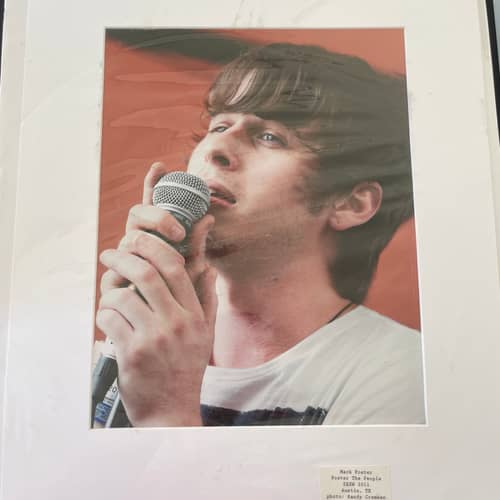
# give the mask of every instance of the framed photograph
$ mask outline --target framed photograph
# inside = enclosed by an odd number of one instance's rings
[[[28,1],[20,126],[10,133],[20,146],[17,161],[8,171],[17,184],[16,197],[7,198],[6,213],[14,213],[6,352],[1,499],[166,497],[269,498],[463,499],[494,496],[499,446],[499,293],[489,131],[485,126],[484,9],[475,3],[444,0],[414,7],[395,0],[335,2],[211,2],[122,2],[65,3]],[[130,375],[130,343],[139,339],[118,333],[101,310],[113,310],[139,333],[138,319],[123,312],[116,295],[155,311],[146,267],[170,245],[150,233],[168,231],[173,222],[150,203],[158,162],[163,173],[188,170],[206,181],[212,201],[203,238],[195,223],[189,240],[208,242],[203,254],[188,250],[183,259],[197,287],[179,289],[159,267],[159,275],[179,304],[197,299],[206,325],[215,320],[214,296],[224,314],[215,322],[216,344],[210,355],[211,380],[202,379],[202,422],[157,419],[158,413],[141,414],[133,397],[154,387],[154,364],[148,382],[137,391],[121,379],[120,392],[133,428],[92,429],[91,390],[96,341],[111,335],[122,372]],[[269,366],[312,339],[321,325],[343,325],[360,312],[382,318],[419,342],[396,348],[410,354],[401,365],[414,376],[387,378],[395,366],[380,343],[359,342],[344,354],[345,371],[351,371],[357,355],[366,371],[354,388],[345,383],[342,394],[348,402],[338,414],[311,399],[306,387],[316,384],[313,371],[297,383],[301,367],[318,362],[325,348],[281,376],[307,398],[273,399],[270,408],[261,407],[256,383],[251,398],[219,400],[214,380],[248,374],[252,366]],[[400,208],[403,197],[412,210],[397,209],[399,217],[382,243],[364,290],[346,291],[335,276],[329,316],[318,293],[310,311],[302,308],[317,267],[308,250],[327,240],[324,259],[340,254],[339,234],[375,220],[387,192],[379,179],[392,176],[403,155],[410,172],[406,198],[396,192],[390,206]],[[261,197],[244,225],[244,241],[229,232],[231,213],[252,207],[236,175],[259,169],[252,185],[266,195],[266,178],[281,171],[262,168],[286,157],[289,170],[307,161],[309,170],[319,169],[325,154],[337,167],[351,161],[349,175],[362,170],[358,152],[368,143],[370,164],[392,165],[384,174],[351,178],[332,196],[306,206],[306,189],[284,174],[271,195]],[[233,336],[217,335],[224,325],[234,328],[235,278],[245,285],[245,315],[267,332],[273,331],[249,305],[258,303],[263,318],[269,283],[279,283],[300,251],[308,254],[293,271],[303,281],[293,289],[294,307],[274,299],[288,296],[285,286],[269,298],[289,327],[302,325],[291,346],[276,336],[278,349],[258,349],[240,334],[252,331],[240,321]],[[296,80],[273,80],[271,97],[260,94],[266,80],[284,65]],[[343,90],[322,94],[314,84],[342,73]],[[146,230],[159,254],[133,247],[138,230]],[[395,119],[373,123],[378,108]],[[347,254],[351,258],[365,247],[350,245]],[[320,194],[326,183],[304,184]],[[392,390],[376,386],[379,372]],[[248,279],[260,272],[261,289]],[[216,184],[204,162],[220,174]],[[233,255],[246,255],[247,269]],[[254,61],[266,63],[259,74]],[[118,257],[133,256],[124,266]],[[388,344],[400,345],[395,333]],[[316,56],[326,64],[319,72]],[[326,122],[323,111],[335,110]],[[184,384],[182,369],[175,381]],[[203,343],[200,358],[208,356]]]
[[[137,209],[150,166],[162,162],[161,173],[187,170],[202,177],[213,192],[209,214],[215,217],[215,226],[208,236],[207,257],[209,264],[221,272],[215,285],[218,300],[214,350],[203,380],[202,414],[205,425],[425,424],[425,411],[419,300],[403,28],[384,29],[110,29],[106,32],[98,246],[98,254],[109,248],[125,248],[121,240],[141,228],[165,235],[168,221],[148,207]],[[346,213],[346,197],[370,196],[376,186],[382,193],[377,206],[341,229],[325,227],[318,236],[307,233],[329,209],[309,209],[302,227],[296,206],[343,203],[339,215]],[[98,409],[96,425],[124,425],[124,406],[116,406],[117,389],[107,379],[92,407]],[[96,300],[100,314],[116,313],[120,306],[109,302],[123,283],[107,288],[106,266],[100,264],[96,281],[103,284]],[[262,131],[246,134],[252,143],[226,133],[227,122],[239,117],[261,120]],[[307,201],[286,204],[286,181],[297,175],[291,189],[295,191],[299,182]],[[247,76],[240,71],[258,74],[239,104],[231,104],[232,96]],[[235,303],[234,294],[242,296],[238,314],[225,312],[230,305],[223,290],[233,283],[232,311]],[[258,341],[263,331],[270,349],[250,345],[249,336]],[[280,382],[290,370],[295,374],[293,387]],[[326,247],[339,254],[334,258],[321,256]],[[316,164],[310,167],[308,158],[295,154],[306,150]],[[325,231],[340,238],[338,244],[323,237]],[[238,340],[234,329],[251,329]],[[374,349],[378,351],[379,367],[372,365]],[[244,273],[244,284],[231,280]],[[301,360],[298,370],[297,359],[311,358],[311,366]],[[260,299],[247,294],[254,287]],[[145,360],[145,370],[150,370],[152,360]],[[268,328],[269,324],[284,323],[280,328]],[[298,161],[302,165],[299,173],[293,168]],[[114,401],[113,423],[108,422]],[[289,300],[284,290],[295,290]],[[276,341],[287,346],[276,351]],[[129,317],[127,305],[120,317]],[[242,323],[242,315],[253,319]],[[107,398],[102,391],[112,388]],[[316,377],[324,370],[329,376]]]

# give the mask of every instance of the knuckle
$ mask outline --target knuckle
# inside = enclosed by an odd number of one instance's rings
[[[170,330],[173,336],[176,337],[180,337],[184,336],[186,330],[186,326],[184,322],[180,319],[175,319],[177,320],[172,320],[170,324]]]
[[[185,257],[174,248],[172,246],[168,246],[169,250],[169,257],[171,260],[172,267],[177,267],[179,272],[183,272],[185,269],[186,261]]]
[[[109,289],[112,284],[114,280],[115,274],[112,270],[108,270],[103,273],[101,277],[100,288],[101,293],[103,293]]]
[[[105,333],[115,329],[117,325],[119,319],[118,314],[116,311],[109,309],[99,309],[96,315],[96,323],[97,327]]]
[[[107,267],[109,267],[106,262],[107,262],[110,256],[111,258],[114,254],[115,250],[110,248],[103,250],[99,255],[99,259],[100,263]]]
[[[138,232],[141,232],[137,229],[132,229],[126,232],[126,233],[120,241],[118,248],[122,250],[129,250],[127,251],[133,250],[134,244],[135,239]]]
[[[102,311],[102,310],[105,306],[105,294],[101,294],[101,296],[99,300],[97,310],[98,308],[98,313]]]
[[[132,206],[129,211],[129,216],[131,216],[133,218],[138,218],[143,206],[142,204],[136,204]]]
[[[159,215],[158,220],[158,228],[161,229],[168,230],[172,225],[176,223],[176,220],[174,216],[167,211],[163,210]]]
[[[167,281],[177,282],[183,278],[186,272],[184,267],[178,259],[174,258],[165,269],[164,271]]]
[[[183,239],[185,236],[185,231],[177,220],[173,215],[166,211],[162,210],[162,212],[159,217],[157,230],[162,234],[166,235],[169,238],[176,241]]]
[[[148,249],[150,245],[150,237],[145,231],[135,230],[131,236],[131,241],[133,249],[139,253]]]
[[[136,345],[133,348],[129,349],[125,356],[123,358],[123,366],[124,370],[136,370],[141,368],[147,360],[148,357],[147,350],[142,344]]]
[[[130,209],[126,224],[126,233],[138,229],[149,229],[154,227],[154,217],[151,221],[151,207],[147,205],[140,204],[136,204]]]
[[[170,347],[170,343],[169,339],[167,335],[160,333],[155,334],[152,339],[153,348],[154,348],[156,352],[161,352],[166,350]]]
[[[142,262],[136,274],[137,278],[137,281],[146,282],[150,283],[157,278],[158,274],[155,268],[145,262]]]
[[[128,247],[129,238],[128,234],[130,233],[126,233],[120,240],[117,247],[119,249],[127,249]]]
[[[158,207],[149,207],[149,214],[150,229],[155,230],[159,230],[162,224],[162,220],[169,215],[168,212]]]
[[[140,212],[141,214],[142,205],[138,204],[137,204],[133,206],[132,206],[129,212],[126,225],[126,230],[127,232],[139,226],[139,222],[141,219]]]

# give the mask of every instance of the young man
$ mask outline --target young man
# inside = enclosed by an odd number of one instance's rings
[[[185,232],[172,216],[151,204],[152,187],[167,168],[155,163],[145,179],[143,203],[131,209],[125,236],[117,249],[102,253],[101,262],[110,269],[103,275],[97,325],[116,345],[121,397],[133,426],[291,424],[419,424],[425,422],[420,336],[416,333],[361,306],[371,281],[380,254],[398,226],[413,213],[405,80],[379,73],[363,61],[314,47],[279,44],[252,50],[224,68],[208,93],[207,108],[210,119],[207,133],[194,148],[187,169],[205,180],[211,191],[211,208],[190,234],[191,254],[184,259],[168,242],[181,242]],[[132,282],[141,294],[123,286]],[[165,241],[147,232],[162,233]]]

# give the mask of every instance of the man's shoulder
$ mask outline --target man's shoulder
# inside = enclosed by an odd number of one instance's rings
[[[364,350],[371,353],[382,351],[401,351],[399,352],[421,350],[421,337],[420,332],[364,306],[358,306],[356,309],[344,317],[340,318],[336,328],[343,342],[352,344],[353,348],[359,351]]]
[[[393,319],[365,306],[360,306],[354,311],[358,316],[358,320],[377,329],[377,330],[388,332],[391,334],[400,334],[412,337],[419,336],[420,332]]]
[[[341,382],[342,390],[330,408],[325,424],[391,424],[420,424],[425,422],[424,390],[421,336],[419,332],[365,307],[360,306],[353,313],[342,335],[345,344],[343,360],[344,368],[341,374],[345,375]],[[332,381],[332,387],[338,382],[338,378]]]

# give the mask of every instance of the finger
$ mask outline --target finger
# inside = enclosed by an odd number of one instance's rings
[[[96,314],[96,325],[115,345],[122,345],[123,339],[132,334],[133,329],[129,322],[117,311],[113,309],[99,309]]]
[[[155,253],[166,253],[169,259],[175,259],[181,266],[185,266],[185,259],[183,255],[179,253],[177,249],[171,244],[151,233],[140,230],[132,230],[125,235],[120,242],[118,250],[126,251],[147,259],[147,257]]]
[[[168,244],[153,235],[140,231],[134,233],[130,233],[129,237],[124,239],[122,243],[122,249],[145,260],[153,266],[166,284],[174,300],[183,308],[192,311],[199,311],[200,307],[192,281],[186,270],[184,257]],[[147,293],[138,286],[141,291],[153,310],[157,311],[163,308],[161,301],[157,301],[153,298],[149,301],[145,294]]]
[[[205,215],[193,228],[189,241],[189,246],[186,258],[188,272],[193,282],[196,282],[199,277],[207,268],[206,253],[206,243],[209,231],[211,230],[214,224],[215,220],[212,215]]]
[[[152,205],[153,191],[155,185],[158,181],[164,174],[168,173],[168,170],[165,164],[161,162],[156,162],[152,164],[144,179],[143,196],[143,204],[148,205]]]
[[[109,269],[101,276],[100,288],[101,294],[113,288],[121,288],[127,286],[129,283],[127,279],[110,269]],[[127,232],[120,242],[118,246],[119,249],[133,252],[134,247],[130,241],[137,237],[138,231],[132,229],[128,232]],[[158,238],[162,243],[164,245],[168,247],[171,251],[175,251],[171,245]],[[176,257],[181,259],[182,266],[185,262],[185,260],[178,252]]]
[[[132,289],[126,288],[115,288],[102,295],[99,304],[99,310],[113,310],[119,313],[131,326],[133,330],[147,330],[150,324],[152,312],[150,308]]]
[[[130,209],[126,225],[126,232],[140,229],[150,232],[164,239],[174,242],[180,242],[185,238],[186,234],[184,227],[176,220],[174,216],[167,211],[155,206],[147,205],[136,205]]]
[[[125,278],[114,271],[110,269],[103,273],[100,284],[100,289],[101,295],[112,289],[117,288],[121,288],[126,287],[129,283]]]
[[[209,332],[213,335],[215,327],[215,323],[218,304],[218,301],[215,284],[216,284],[217,273],[215,269],[209,266],[200,277],[197,284],[197,291],[201,306],[203,310],[205,318],[209,327]]]
[[[122,276],[135,286],[149,306],[154,311],[159,311],[166,315],[172,315],[177,313],[180,306],[170,291],[169,286],[158,270],[148,259],[147,253],[141,249],[135,250],[140,256],[120,250],[106,250],[99,256],[102,263]],[[170,265],[174,268],[176,259],[168,259]],[[183,271],[183,266],[177,264],[176,268],[181,268]],[[145,233],[143,234],[152,238],[157,238]],[[185,280],[190,280],[187,276]]]
[[[106,250],[100,254],[100,262],[121,276],[129,283],[133,286],[133,290],[129,285],[129,291],[135,291],[134,294],[143,299],[150,309],[157,310],[163,307],[172,310],[174,301],[164,281],[157,270],[145,259],[140,256],[121,250]]]

